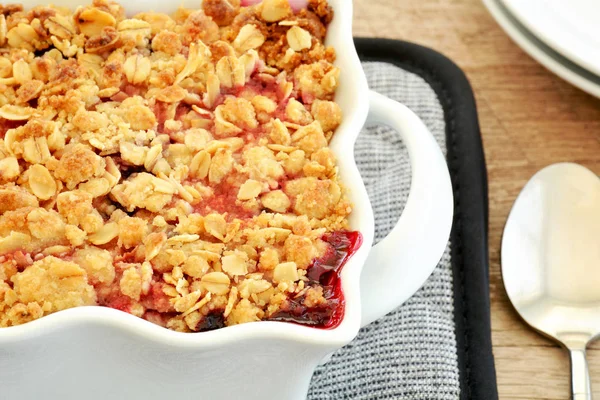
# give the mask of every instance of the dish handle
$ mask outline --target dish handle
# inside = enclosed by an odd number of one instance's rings
[[[370,107],[367,122],[385,124],[396,130],[401,136],[408,150],[412,172],[410,193],[402,214],[394,227],[388,235],[373,247],[364,266],[360,282],[362,315],[361,326],[367,325],[398,307],[418,290],[431,274],[442,256],[447,245],[453,218],[453,195],[451,182],[445,158],[437,143],[423,122],[407,107],[371,90],[369,96]]]

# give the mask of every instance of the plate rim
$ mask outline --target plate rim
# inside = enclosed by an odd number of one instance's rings
[[[600,76],[596,75],[566,58],[545,44],[532,33],[527,30],[510,12],[499,0],[482,0],[491,15],[500,26],[517,45],[534,59],[556,75],[587,93],[600,99]]]
[[[583,41],[575,35],[572,29],[562,30],[560,35],[555,34],[556,29],[552,29],[548,25],[555,27],[561,25],[558,21],[559,17],[556,13],[546,13],[551,20],[545,23],[543,19],[536,18],[535,13],[526,12],[529,2],[510,0],[499,0],[506,9],[524,27],[543,43],[571,61],[595,74],[600,74],[600,54],[594,45],[585,45]]]

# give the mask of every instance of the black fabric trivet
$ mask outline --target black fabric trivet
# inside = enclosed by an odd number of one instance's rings
[[[488,258],[488,207],[486,167],[475,102],[471,87],[463,71],[443,55],[431,49],[407,42],[383,39],[356,38],[355,43],[361,60],[387,62],[419,75],[429,83],[438,96],[444,110],[446,124],[447,158],[453,186],[455,202],[454,226],[451,233],[455,323],[461,399],[493,400],[498,398],[490,329],[489,269]]]

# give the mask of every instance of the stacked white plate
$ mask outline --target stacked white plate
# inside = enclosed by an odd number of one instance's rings
[[[528,54],[557,75],[583,90],[600,98],[600,0],[482,0],[492,15],[511,38]]]

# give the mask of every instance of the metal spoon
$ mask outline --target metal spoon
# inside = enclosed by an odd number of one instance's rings
[[[501,252],[503,281],[512,304],[523,319],[534,328],[561,343],[570,351],[572,400],[592,400],[592,394],[586,356],[586,345],[600,334],[600,179],[592,172],[576,164],[562,163],[549,166],[537,173],[527,184],[518,197],[511,211],[504,231]]]

